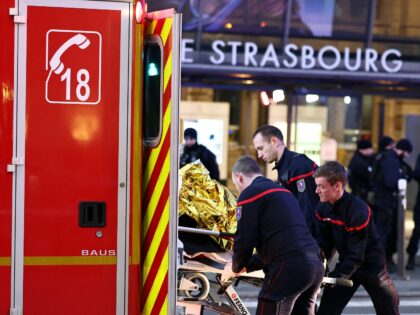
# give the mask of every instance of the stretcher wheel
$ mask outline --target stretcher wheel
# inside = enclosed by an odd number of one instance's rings
[[[210,291],[210,283],[208,279],[204,274],[198,273],[189,273],[184,276],[186,279],[191,281],[198,285],[198,289],[196,290],[186,290],[185,293],[186,296],[192,298],[199,300],[205,300],[207,297]]]

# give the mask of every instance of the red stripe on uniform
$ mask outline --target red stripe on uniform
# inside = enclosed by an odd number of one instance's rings
[[[358,226],[354,227],[347,227],[345,226],[345,222],[340,220],[335,220],[328,217],[321,217],[318,212],[316,212],[316,216],[320,221],[324,221],[329,222],[336,225],[343,226],[344,226],[344,229],[349,232],[362,230],[364,228],[367,226],[368,226],[370,219],[371,215],[371,211],[369,207],[368,208],[368,217],[366,221],[362,224]]]
[[[285,192],[290,193],[290,191],[286,189],[280,188],[275,188],[263,192],[255,196],[237,203],[237,206],[240,206],[245,204],[250,203],[268,194],[276,192]]]
[[[346,231],[352,232],[350,231],[358,231],[363,229],[368,226],[371,216],[371,211],[369,207],[368,208],[368,217],[367,219],[363,224],[356,227],[350,227],[346,228],[345,227]]]
[[[288,180],[287,184],[289,184],[294,181],[304,178],[311,176],[314,174],[314,171],[317,166],[314,162],[313,169],[311,172],[301,175],[296,176],[291,178],[291,179]]]
[[[156,299],[155,304],[152,309],[151,314],[152,315],[156,314],[156,315],[160,314],[160,312],[164,304],[166,297],[168,294],[168,273],[166,273],[165,277],[158,295]]]

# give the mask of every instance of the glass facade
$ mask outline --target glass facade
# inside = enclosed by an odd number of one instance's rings
[[[149,11],[174,7],[183,14],[183,40],[181,49],[183,100],[212,103],[225,102],[230,104],[229,119],[229,165],[240,154],[255,154],[252,144],[252,132],[260,125],[270,123],[278,125],[286,136],[288,146],[309,156],[319,162],[334,158],[346,165],[355,149],[355,142],[362,138],[371,139],[375,146],[379,137],[386,134],[396,138],[411,137],[404,121],[407,115],[420,115],[420,94],[417,87],[420,82],[420,23],[417,16],[420,11],[420,2],[412,0],[171,0],[149,1]],[[269,99],[268,107],[261,104],[260,92],[266,92]],[[276,90],[282,92],[280,101],[274,95]]]

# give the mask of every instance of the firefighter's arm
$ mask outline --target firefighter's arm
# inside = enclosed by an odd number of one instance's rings
[[[237,224],[237,230],[235,234],[234,241],[233,255],[232,262],[232,270],[237,273],[243,270],[251,259],[258,235],[259,217],[258,205],[260,204],[259,200],[244,204],[243,203],[241,212],[242,212]]]
[[[334,274],[331,276],[339,277],[348,278],[361,266],[364,261],[365,253],[368,240],[368,230],[370,215],[367,216],[363,215],[359,215],[357,220],[353,221],[353,225],[346,227],[347,231],[347,247],[348,251],[345,257],[342,257],[341,263],[339,265],[334,271]]]
[[[320,234],[318,239],[317,240],[319,247],[320,247],[322,256],[328,261],[332,256],[334,251],[334,245],[332,239],[332,233],[330,228],[329,223],[323,221],[321,216],[318,211],[316,211],[316,215]]]

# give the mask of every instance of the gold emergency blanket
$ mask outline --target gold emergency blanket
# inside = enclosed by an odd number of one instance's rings
[[[235,215],[236,211],[236,198],[227,188],[216,181],[211,179],[208,171],[199,160],[186,165],[179,170],[182,184],[179,193],[179,216],[185,214],[194,219],[197,223],[198,228],[221,232],[235,233],[237,224]],[[217,243],[226,249],[232,249],[233,243],[233,239],[225,239],[213,237]]]

